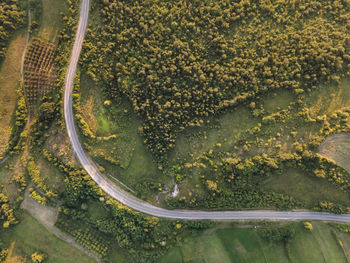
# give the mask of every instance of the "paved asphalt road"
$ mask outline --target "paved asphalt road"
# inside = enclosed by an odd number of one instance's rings
[[[82,0],[79,24],[65,81],[64,110],[67,131],[73,148],[76,155],[86,171],[97,184],[109,195],[120,202],[131,208],[147,214],[162,218],[185,219],[193,220],[200,219],[223,220],[258,219],[281,220],[322,220],[327,221],[350,222],[350,214],[346,215],[340,215],[318,212],[293,212],[271,211],[204,211],[182,210],[169,210],[157,207],[143,201],[133,196],[116,185],[100,173],[93,162],[84,151],[79,141],[75,127],[72,109],[72,89],[77,66],[88,21],[89,9],[89,0]]]

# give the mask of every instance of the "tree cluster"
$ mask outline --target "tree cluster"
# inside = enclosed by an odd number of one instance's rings
[[[0,223],[1,223],[0,227],[4,228],[8,228],[9,226],[17,223],[17,221],[14,214],[14,209],[10,206],[8,197],[3,193],[0,193]]]
[[[20,150],[24,147],[27,136],[27,132],[23,131],[23,130],[28,119],[28,112],[25,97],[23,92],[22,85],[20,85],[20,86],[17,90],[17,97],[16,110],[14,116],[14,124],[12,128],[11,135],[8,145],[7,152],[15,152]]]
[[[295,235],[295,225],[293,224],[289,224],[279,227],[274,227],[264,228],[258,229],[258,233],[261,238],[274,242],[286,242]]]
[[[24,20],[25,12],[21,9],[20,0],[2,0],[0,3],[0,63],[5,56],[6,52],[6,48],[11,35],[19,26],[23,24]]]

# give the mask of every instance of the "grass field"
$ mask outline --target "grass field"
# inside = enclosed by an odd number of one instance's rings
[[[284,249],[283,244],[273,244],[260,239],[251,226],[248,228],[228,228],[212,230],[208,230],[198,237],[187,239],[181,247],[177,247],[169,251],[159,262],[160,263],[172,262],[176,263],[183,262],[205,262],[209,263],[214,262],[224,262],[222,263],[239,262],[253,263],[276,262],[281,263],[288,262],[288,259]]]
[[[43,7],[43,11],[41,20],[41,24],[39,30],[39,37],[45,40],[49,41],[54,42],[57,40],[57,36],[61,26],[62,26],[62,19],[60,13],[61,12],[65,10],[66,6],[66,1],[59,0],[44,0],[42,1]]]
[[[347,262],[345,253],[338,240],[337,236],[341,237],[342,242],[345,244],[346,249],[350,241],[350,234],[346,234],[340,233],[332,227],[324,223],[318,222],[312,222],[313,226],[313,231],[306,230],[301,223],[295,223],[296,229],[296,235],[286,244],[282,243],[272,243],[259,237],[252,225],[239,228],[223,228],[206,230],[204,233],[197,237],[187,239],[180,247],[176,247],[170,250],[158,263],[202,262],[209,263],[221,262],[248,263],[299,263],[303,262],[308,263],[318,263],[322,262],[333,263],[338,263]]]
[[[308,175],[304,172],[300,170],[296,169],[288,169],[280,174],[273,175],[269,178],[263,183],[263,188],[267,190],[288,195],[293,197],[297,200],[303,202],[307,207],[311,207],[316,205],[319,201],[324,200],[331,201],[331,202],[350,205],[349,195],[343,192],[334,185],[330,184],[327,180],[319,178],[313,175]]]
[[[338,263],[347,262],[344,252],[339,244],[338,240],[334,236],[331,231],[336,231],[326,224],[318,222],[313,222],[313,231],[307,231],[300,225],[298,226],[297,231],[295,238],[290,241],[287,246],[290,252],[289,255],[292,263],[299,263],[306,262],[304,263],[315,262],[334,262]],[[346,241],[350,240],[350,235],[348,235],[344,238]]]
[[[13,256],[27,257],[36,251],[40,251],[50,256],[44,262],[53,263],[70,263],[82,262],[91,263],[95,261],[87,256],[86,255],[69,244],[62,241],[49,232],[38,222],[32,217],[28,213],[24,212],[21,217],[21,222],[12,228],[0,233],[1,240],[3,240],[8,247],[12,242],[16,242],[13,251]]]
[[[13,112],[15,108],[16,101],[17,95],[16,90],[18,86],[20,79],[21,59],[23,52],[25,44],[25,30],[21,30],[15,34],[10,42],[7,53],[6,52],[6,57],[0,68],[0,134],[0,158],[6,149],[8,141],[9,140],[12,128],[11,127],[11,120]]]

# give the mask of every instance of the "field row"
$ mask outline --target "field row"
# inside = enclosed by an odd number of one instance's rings
[[[54,65],[54,61],[56,53],[56,48],[54,44],[50,43],[46,43],[41,41],[37,39],[34,39],[27,51],[24,64],[24,84],[27,98],[31,113],[38,98],[43,95],[47,94],[53,90],[54,85],[56,77],[56,73]]]

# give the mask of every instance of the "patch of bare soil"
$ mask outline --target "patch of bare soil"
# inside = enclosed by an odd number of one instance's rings
[[[323,156],[333,161],[338,165],[349,171],[350,171],[350,134],[348,133],[339,133],[341,134],[336,134],[328,136],[324,142],[320,145],[318,152]]]

